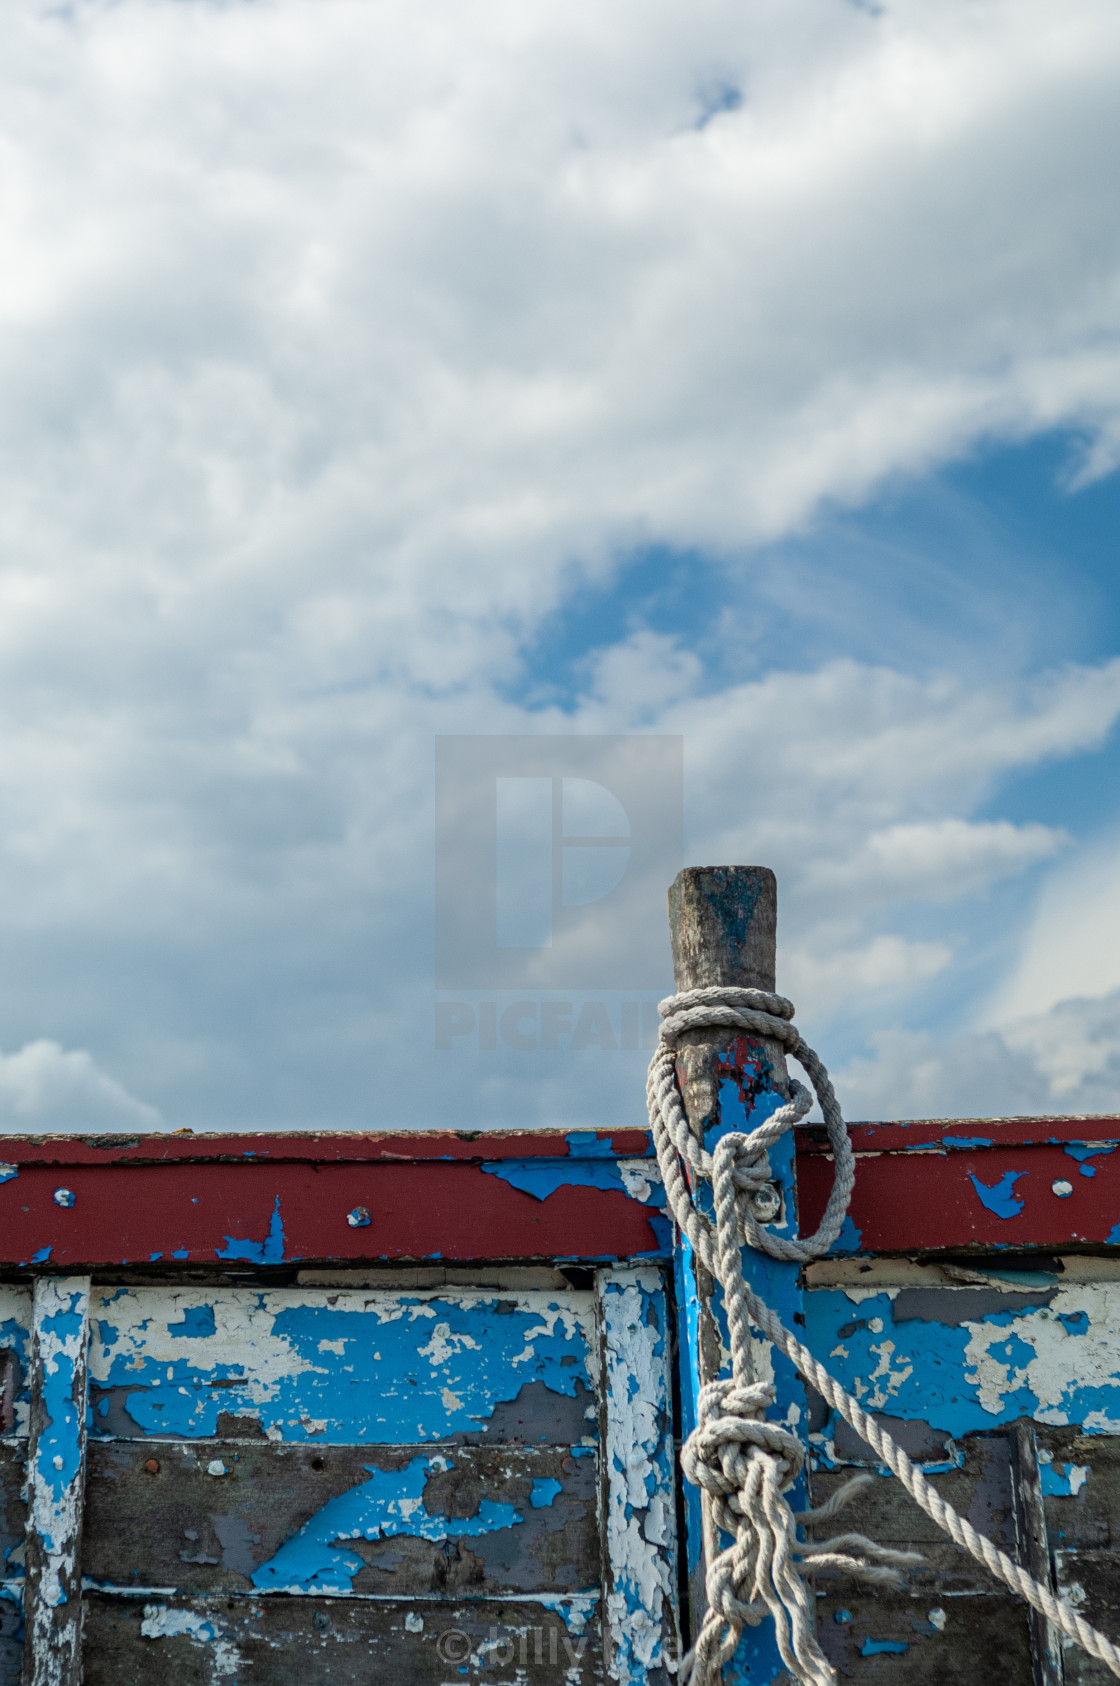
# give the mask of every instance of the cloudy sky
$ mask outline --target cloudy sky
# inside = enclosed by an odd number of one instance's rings
[[[11,0],[0,20],[0,1119],[7,1130],[620,1123],[642,1120],[642,1052],[486,1049],[465,1033],[433,1045],[433,741],[438,734],[679,734],[684,740],[684,859],[768,863],[781,882],[779,974],[851,1117],[1106,1110],[1120,1103],[1120,12],[1111,0],[754,0],[220,0]]]

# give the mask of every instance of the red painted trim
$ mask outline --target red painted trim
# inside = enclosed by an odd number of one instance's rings
[[[231,1263],[363,1262],[384,1259],[601,1259],[665,1252],[667,1227],[661,1215],[611,1184],[610,1158],[645,1156],[650,1142],[640,1129],[592,1132],[184,1135],[133,1138],[6,1138],[0,1156],[19,1171],[0,1185],[0,1265],[101,1268],[150,1262]],[[858,1170],[850,1220],[861,1251],[910,1252],[930,1250],[1120,1245],[1120,1149],[1081,1160],[1064,1149],[1076,1143],[1120,1143],[1120,1118],[1086,1117],[854,1125]],[[798,1172],[803,1229],[816,1227],[832,1177],[820,1131],[799,1132]],[[539,1165],[529,1190],[483,1168],[513,1161]],[[346,1215],[364,1205],[372,1215],[369,1226],[350,1227]],[[62,1186],[75,1193],[73,1207],[57,1206],[53,1194]],[[1067,1199],[1052,1193],[1055,1181],[1071,1184]]]
[[[851,1133],[858,1163],[847,1240],[865,1252],[953,1251],[959,1249],[1060,1249],[1076,1245],[1120,1246],[1120,1118],[1091,1116],[1078,1118],[951,1121],[856,1126]],[[802,1228],[812,1230],[820,1220],[831,1184],[832,1168],[820,1131],[805,1131],[798,1142],[798,1186]],[[1068,1151],[1079,1144],[1099,1144],[1103,1151],[1084,1156]],[[1070,1189],[1068,1194],[1055,1195],[1054,1184]]]
[[[993,1147],[1091,1141],[1120,1141],[1120,1118],[1112,1115],[1070,1115],[1054,1118],[1033,1117],[998,1119],[950,1119],[879,1123],[852,1123],[848,1129],[856,1152],[905,1152],[928,1148],[949,1151],[971,1150],[971,1144],[981,1140]],[[824,1126],[817,1126],[798,1132],[798,1151],[800,1155],[828,1152]]]
[[[0,1161],[20,1165],[104,1165],[124,1163],[210,1162],[249,1159],[304,1163],[452,1160],[488,1161],[506,1158],[545,1157],[585,1157],[573,1136],[609,1144],[616,1157],[640,1157],[650,1149],[648,1132],[640,1129],[602,1130],[578,1129],[566,1132],[524,1131],[500,1132],[416,1132],[391,1134],[278,1132],[237,1135],[184,1132],[147,1135],[0,1137]]]
[[[597,1132],[586,1144],[610,1143],[607,1157],[561,1135],[504,1134],[500,1137],[191,1137],[192,1157],[157,1158],[168,1138],[153,1138],[105,1158],[85,1141],[57,1137],[47,1144],[7,1141],[0,1145],[19,1172],[0,1185],[0,1265],[76,1268],[160,1263],[229,1264],[357,1263],[382,1260],[597,1259],[666,1253],[669,1231],[661,1213],[628,1196],[615,1172],[613,1188],[586,1180],[605,1172],[610,1182],[613,1157],[645,1153],[645,1132]],[[483,1167],[519,1161],[541,1166],[529,1193]],[[360,1207],[369,1211],[370,1223],[352,1228],[347,1216]],[[74,1195],[72,1206],[59,1206],[54,1197],[61,1186]]]

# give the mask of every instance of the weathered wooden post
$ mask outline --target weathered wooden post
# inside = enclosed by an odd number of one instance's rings
[[[678,992],[715,985],[775,991],[777,887],[774,873],[760,866],[685,868],[669,890],[669,914],[675,981]],[[697,1031],[680,1039],[676,1071],[690,1127],[709,1149],[726,1131],[754,1129],[789,1098],[784,1052],[776,1042],[733,1029]],[[700,1386],[719,1375],[726,1353],[718,1293],[687,1241],[681,1240],[675,1264],[680,1320],[682,1431],[687,1436],[695,1422],[695,1398]],[[798,1267],[752,1252],[743,1265],[748,1280],[789,1327],[802,1323]],[[773,1213],[778,1234],[797,1233],[792,1132],[770,1151],[774,1191],[762,1190],[756,1198],[756,1215],[763,1222]],[[778,1400],[769,1414],[803,1436],[807,1427],[805,1389],[787,1361],[760,1338],[757,1349],[760,1379],[773,1374]],[[763,1686],[786,1676],[774,1641],[772,1624],[746,1630],[727,1679]],[[689,1589],[694,1635],[704,1612],[701,1516],[695,1489],[687,1487]],[[711,1303],[717,1308],[712,1316],[703,1309]]]

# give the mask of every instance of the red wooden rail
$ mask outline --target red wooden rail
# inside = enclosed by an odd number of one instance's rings
[[[668,1225],[634,1163],[651,1153],[642,1130],[568,1132],[207,1135],[9,1138],[0,1143],[0,1267],[57,1268],[153,1265],[344,1263],[375,1260],[602,1259],[668,1253]],[[853,1126],[858,1175],[844,1247],[871,1252],[1120,1245],[1120,1117],[919,1122]],[[827,1196],[832,1167],[818,1131],[799,1132],[798,1175],[803,1230],[815,1227]]]
[[[849,1245],[863,1252],[907,1252],[963,1248],[1016,1249],[1120,1244],[1120,1117],[1062,1117],[854,1125],[851,1134],[857,1158],[856,1186],[850,1208]],[[812,1230],[823,1212],[832,1170],[821,1131],[802,1131],[797,1150],[802,1229]]]

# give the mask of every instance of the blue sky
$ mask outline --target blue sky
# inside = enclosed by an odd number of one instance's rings
[[[685,859],[769,863],[781,881],[779,975],[855,1116],[1110,1110],[1120,1105],[1120,588],[1120,177],[1120,15],[1102,0],[888,0],[872,9],[837,0],[543,0],[531,9],[435,0],[423,16],[397,0],[82,0],[65,10],[18,0],[0,22],[0,916],[0,1128],[29,1129],[560,1125],[641,1121],[642,1052],[433,1045],[433,744],[437,734],[663,734],[684,739]],[[616,931],[589,914],[584,935],[624,950],[663,916],[647,884]],[[641,993],[668,986],[666,948]]]

